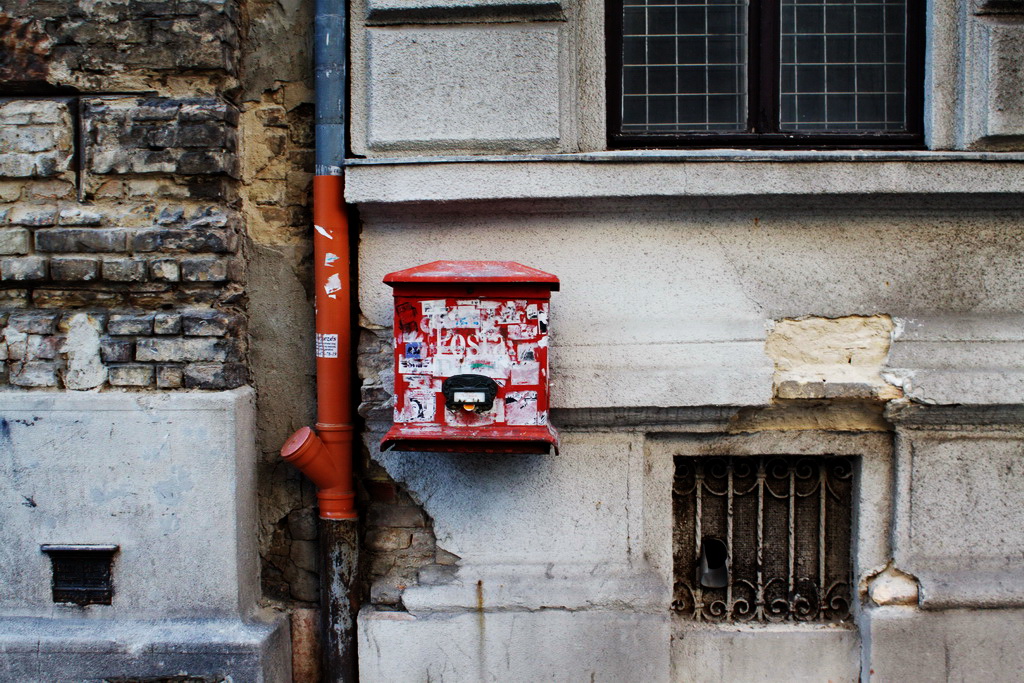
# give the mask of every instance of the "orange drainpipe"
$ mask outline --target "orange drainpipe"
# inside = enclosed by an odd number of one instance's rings
[[[314,50],[316,150],[313,187],[315,332],[316,336],[317,412],[316,432],[305,426],[290,437],[281,449],[282,458],[296,466],[316,484],[319,505],[320,613],[320,638],[324,683],[357,683],[358,675],[356,619],[359,608],[359,546],[353,475],[353,431],[352,294],[349,222],[344,202],[345,118],[346,108],[347,0],[314,0]]]
[[[317,388],[317,417],[316,432],[305,426],[291,436],[280,450],[282,458],[297,467],[317,485],[320,517],[326,519],[356,519],[352,464],[353,441],[352,402],[350,265],[348,220],[343,201],[343,175],[316,175],[313,181],[315,314]]]
[[[359,608],[358,570],[359,560],[353,470],[351,299],[349,232],[343,197],[343,175],[314,176],[314,258],[317,391],[317,418],[316,431],[304,426],[290,437],[281,449],[281,456],[309,477],[317,487],[320,520],[318,526],[320,565],[320,642],[323,670],[321,679],[326,683],[354,683],[358,682],[356,619]]]

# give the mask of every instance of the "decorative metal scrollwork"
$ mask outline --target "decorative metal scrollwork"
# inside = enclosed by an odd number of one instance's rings
[[[673,485],[675,582],[672,610],[698,621],[721,622],[833,622],[849,619],[851,606],[851,513],[854,466],[851,459],[840,457],[773,456],[697,457],[676,456],[676,477]],[[702,541],[709,538],[720,539],[727,546],[729,579],[724,588],[708,588],[700,582],[698,564]]]

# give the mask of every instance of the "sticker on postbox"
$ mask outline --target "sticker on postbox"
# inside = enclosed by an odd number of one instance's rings
[[[550,293],[559,287],[557,276],[513,262],[473,262],[439,261],[389,274],[384,281],[394,289],[395,408],[394,425],[381,442],[384,450],[513,453],[546,453],[557,449],[557,432],[548,424],[549,394],[547,366]]]

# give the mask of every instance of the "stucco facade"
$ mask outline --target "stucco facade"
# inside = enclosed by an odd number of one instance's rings
[[[357,654],[361,681],[471,680],[648,681],[1015,679],[1024,665],[1024,355],[1021,221],[1024,216],[1024,9],[1019,2],[936,0],[926,16],[923,150],[607,149],[604,6],[599,2],[354,0],[349,9],[348,156],[344,198],[355,210],[361,435],[358,464],[362,561]],[[78,3],[5,4],[8,91],[0,105],[0,418],[0,490],[9,510],[0,562],[0,679],[49,680],[190,675],[239,680],[315,680],[311,617],[318,596],[313,488],[275,456],[290,431],[310,421],[314,399],[309,206],[312,103],[309,58],[312,7],[289,2]],[[433,260],[513,260],[559,276],[550,311],[551,421],[562,435],[559,456],[379,452],[393,409],[392,297],[383,275]],[[673,611],[673,479],[677,458],[778,455],[854,459],[850,617],[840,623],[696,624]],[[117,543],[113,605],[53,605],[48,562],[40,544]]]

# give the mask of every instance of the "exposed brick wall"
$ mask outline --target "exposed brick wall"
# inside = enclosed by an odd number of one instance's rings
[[[268,596],[283,600],[294,600],[307,603],[316,603],[319,593],[319,572],[317,542],[317,509],[311,505],[293,509],[275,525],[268,542],[268,548],[263,554],[263,573],[264,591]]]
[[[76,87],[83,90],[121,91],[158,89],[168,78],[191,72],[193,82],[197,73],[218,72],[220,76],[235,74],[238,48],[238,14],[236,2],[229,0],[172,0],[123,2],[118,0],[13,0],[4,4],[0,17],[0,80],[11,85],[49,83]]]
[[[243,348],[236,336],[242,320],[238,314],[206,309],[179,309],[174,311],[123,313],[32,310],[0,313],[0,324],[4,337],[0,347],[0,359],[7,361],[0,377],[12,385],[29,388],[66,386],[78,389],[94,388],[105,383],[98,381],[87,386],[76,385],[66,377],[83,361],[73,356],[82,348],[69,339],[75,327],[88,327],[94,334],[102,369],[95,377],[113,387],[176,389],[184,388],[215,389],[234,388],[246,382],[246,370],[241,361]]]
[[[94,98],[83,102],[85,136],[84,145],[89,173],[99,175],[150,174],[174,174],[188,176],[205,176],[221,174],[237,176],[236,135],[239,113],[233,105],[211,98],[180,99],[162,98]]]
[[[0,100],[0,177],[21,178],[44,177],[60,177],[68,172],[73,152],[72,117],[67,102],[58,100]]]
[[[366,513],[364,544],[367,601],[381,609],[403,609],[402,593],[409,586],[450,581],[454,575],[459,557],[437,546],[432,520],[402,486],[398,483],[364,449],[359,476]],[[357,357],[357,369],[362,380],[359,414],[373,425],[389,422],[393,404],[392,329],[375,327],[361,329]],[[371,432],[369,439],[380,438]]]
[[[366,500],[365,534],[363,539],[366,599],[380,609],[403,609],[402,592],[410,586],[451,581],[456,571],[459,557],[437,546],[432,521],[402,486],[392,481],[384,470],[370,463],[363,474],[362,482]]]

